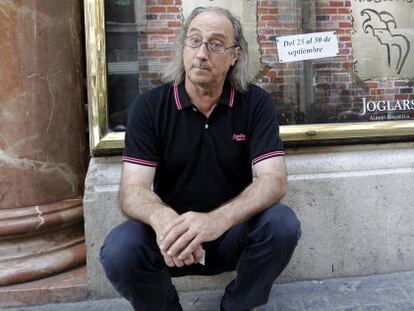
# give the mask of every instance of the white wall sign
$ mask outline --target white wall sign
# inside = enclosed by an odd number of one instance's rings
[[[360,78],[364,80],[369,79],[395,79],[414,78],[414,3],[411,1],[352,1],[353,30],[351,34],[352,47],[355,61],[355,70]]]
[[[276,38],[278,52],[279,62],[282,63],[330,57],[337,56],[339,52],[338,45],[338,41],[336,33],[332,31],[333,32],[323,32],[304,34],[299,35],[281,36]]]

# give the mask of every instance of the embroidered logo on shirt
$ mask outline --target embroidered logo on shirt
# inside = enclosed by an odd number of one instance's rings
[[[240,142],[241,141],[246,141],[246,135],[241,133],[239,134],[233,134],[232,139],[234,141]]]

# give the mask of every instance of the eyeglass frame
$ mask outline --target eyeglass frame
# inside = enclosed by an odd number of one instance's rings
[[[194,49],[198,49],[203,45],[205,45],[207,49],[207,51],[212,53],[215,54],[224,54],[226,50],[233,48],[235,48],[239,46],[236,44],[232,46],[228,47],[221,46],[224,48],[222,52],[218,52],[212,51],[209,47],[209,45],[212,43],[208,41],[201,41],[199,46],[191,46],[187,44],[186,43],[187,39],[192,38],[188,36],[184,39],[184,46],[190,47],[190,48]]]

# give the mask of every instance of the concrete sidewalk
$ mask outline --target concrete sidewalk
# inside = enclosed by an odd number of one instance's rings
[[[348,310],[391,311],[414,311],[414,272],[401,272],[391,274],[362,277],[299,282],[274,285],[269,303],[257,309],[261,311],[313,310],[318,311]],[[74,303],[52,304],[42,306],[19,308],[0,309],[10,311],[81,311],[85,310],[92,311],[133,311],[126,301],[122,299],[111,299],[107,300],[87,301]],[[223,291],[204,291],[196,292],[180,293],[180,299],[185,311],[210,311],[219,310],[219,301]]]

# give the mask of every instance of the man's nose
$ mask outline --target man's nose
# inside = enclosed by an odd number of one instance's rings
[[[207,42],[203,42],[199,48],[198,49],[196,55],[196,57],[202,59],[206,59],[208,55]]]

